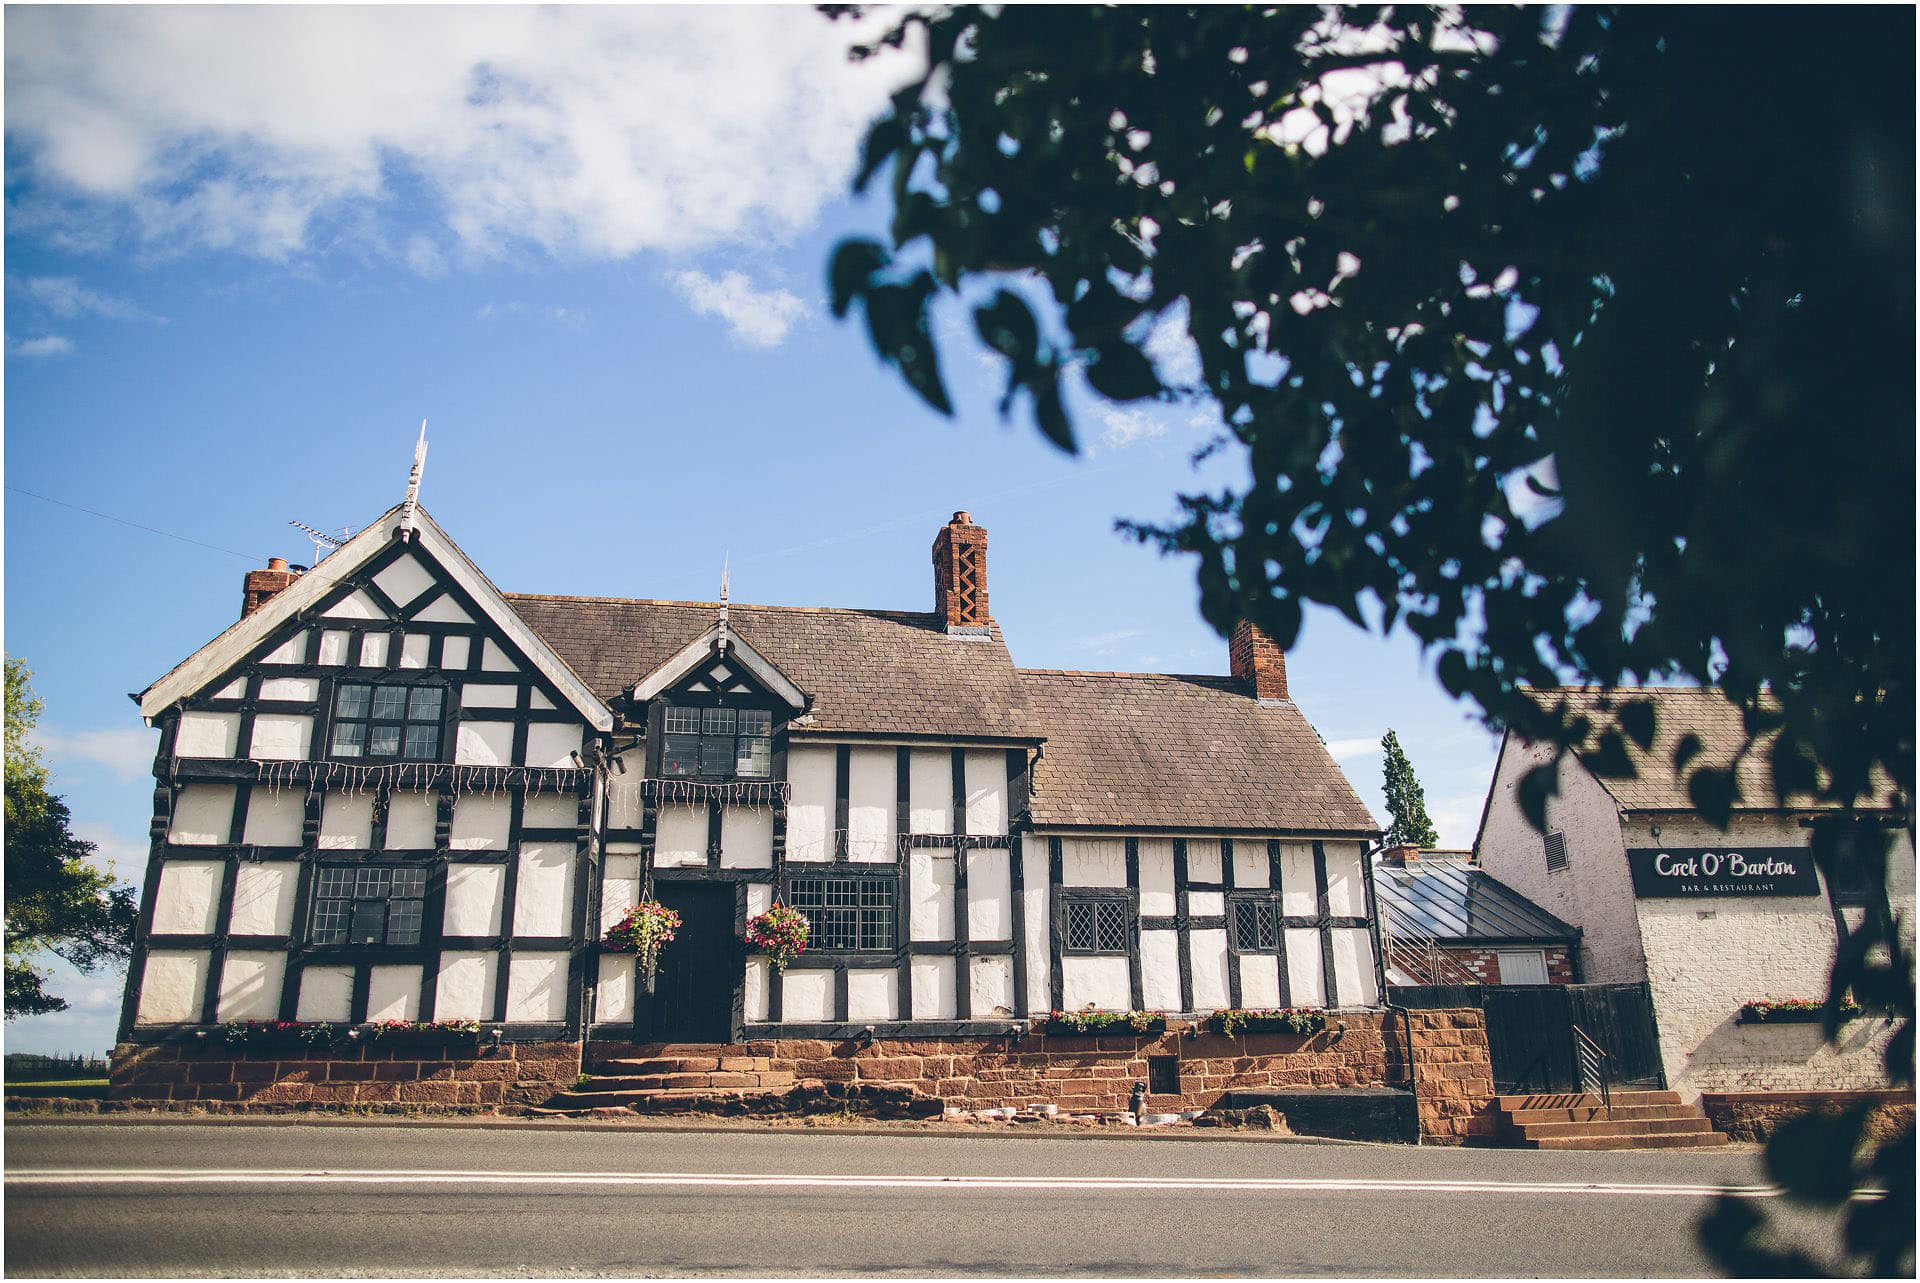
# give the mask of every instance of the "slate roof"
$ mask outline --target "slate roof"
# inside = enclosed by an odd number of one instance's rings
[[[1581,933],[1477,866],[1463,860],[1425,856],[1404,867],[1381,861],[1375,862],[1375,888],[1383,929],[1394,935],[1432,938],[1444,943],[1573,942]]]
[[[1686,778],[1702,766],[1725,766],[1733,762],[1746,737],[1741,710],[1717,688],[1685,687],[1544,687],[1531,693],[1547,709],[1564,699],[1575,712],[1587,716],[1595,726],[1588,739],[1575,750],[1585,759],[1596,753],[1601,734],[1614,726],[1619,704],[1644,697],[1653,700],[1657,729],[1650,749],[1644,752],[1622,733],[1637,774],[1631,778],[1609,778],[1595,773],[1595,777],[1625,810],[1694,810]],[[1734,769],[1739,794],[1735,810],[1760,811],[1782,809],[1774,794],[1767,749],[1771,738],[1764,735]],[[1681,772],[1673,767],[1674,748],[1689,733],[1698,736],[1704,747]],[[1788,799],[1791,809],[1824,809],[1833,805],[1802,794]],[[1885,800],[1893,791],[1892,780],[1876,770],[1874,797]]]
[[[1379,827],[1304,716],[1291,701],[1258,702],[1245,681],[1227,677],[1020,670],[1036,724],[1047,738],[1030,804],[1035,826],[1135,827],[1377,834]]]
[[[997,625],[986,636],[950,637],[936,614],[812,607],[774,607],[736,604],[729,607],[730,627],[813,698],[809,730],[914,736],[1036,738],[1027,718],[1025,695]],[[715,623],[718,603],[506,594],[511,607],[605,700],[628,690]]]

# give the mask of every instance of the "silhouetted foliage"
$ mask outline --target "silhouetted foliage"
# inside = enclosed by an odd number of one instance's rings
[[[1424,805],[1424,791],[1393,730],[1389,729],[1382,739],[1384,791],[1390,822],[1381,844],[1388,847],[1406,845],[1429,849],[1438,845],[1438,837]]]
[[[1075,450],[1074,407],[1089,398],[1212,404],[1220,426],[1207,450],[1238,452],[1247,483],[1180,498],[1181,521],[1121,528],[1196,562],[1201,613],[1223,634],[1243,614],[1289,646],[1311,601],[1384,633],[1404,626],[1431,651],[1442,686],[1528,738],[1570,745],[1595,732],[1597,770],[1626,763],[1625,739],[1652,742],[1653,709],[1615,710],[1617,727],[1595,728],[1526,688],[1686,679],[1717,684],[1745,711],[1749,753],[1765,753],[1778,796],[1812,794],[1843,809],[1815,827],[1814,857],[1827,870],[1849,850],[1884,869],[1887,835],[1846,808],[1908,804],[1914,786],[1914,92],[1912,12],[1666,8],[1436,8],[963,6],[911,14],[856,58],[924,45],[928,65],[869,132],[856,185],[891,184],[890,240],[842,243],[828,272],[835,314],[862,308],[875,348],[932,407],[951,414],[930,308],[957,299],[1008,371],[1002,416],[1021,405],[1048,441]],[[1861,926],[1842,938],[1832,987],[1901,1026],[1888,1059],[1894,1082],[1912,1082],[1912,958],[1894,929],[1883,883]],[[1914,1226],[1910,1178],[1889,1198],[1849,1209],[1848,1245],[1864,1259],[1885,1241],[1855,1222]],[[1738,796],[1733,772],[1676,752],[1700,811],[1723,824]],[[1710,1223],[1723,1261],[1755,1267],[1764,1252],[1734,1209]],[[1537,824],[1557,786],[1559,758],[1524,778],[1520,799]],[[1183,380],[1153,354],[1186,346],[1198,375]],[[1365,82],[1366,102],[1337,102]]]

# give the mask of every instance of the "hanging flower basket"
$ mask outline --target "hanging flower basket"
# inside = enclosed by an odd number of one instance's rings
[[[1070,1012],[1052,1011],[1039,1023],[1043,1033],[1058,1036],[1089,1036],[1103,1034],[1158,1034],[1166,1029],[1166,1018],[1163,1014],[1140,1011],[1083,1011]]]
[[[210,1034],[209,1041],[235,1050],[317,1049],[331,1046],[343,1033],[343,1029],[327,1022],[279,1021],[236,1021],[217,1026]]]
[[[806,917],[796,910],[776,902],[769,910],[749,920],[746,929],[746,938],[749,944],[765,953],[775,968],[782,971],[806,949],[810,935],[810,925]]]
[[[1213,1032],[1227,1036],[1234,1036],[1244,1033],[1272,1033],[1313,1034],[1326,1028],[1325,1013],[1317,1010],[1288,1008],[1259,1010],[1229,1009],[1216,1011],[1208,1017],[1207,1026]]]
[[[1744,1004],[1735,1018],[1735,1024],[1802,1023],[1818,1023],[1822,1020],[1826,1006],[1825,999],[1798,998],[1781,1000],[1755,1000]],[[1841,1021],[1861,1018],[1864,1010],[1855,1002],[1848,1000],[1841,1005]]]
[[[634,953],[638,959],[646,989],[652,990],[660,949],[674,940],[682,922],[677,912],[656,901],[647,900],[634,905],[607,934],[603,943],[610,950]]]
[[[369,1042],[384,1046],[465,1048],[477,1045],[480,1032],[480,1022],[471,1020],[452,1020],[433,1022],[391,1020],[371,1023],[364,1035]]]

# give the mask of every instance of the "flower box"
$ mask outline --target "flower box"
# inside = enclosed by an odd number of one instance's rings
[[[364,1036],[369,1045],[384,1047],[427,1047],[441,1049],[471,1049],[476,1048],[480,1037],[480,1026],[478,1021],[450,1021],[434,1022],[389,1021],[374,1023],[366,1029]]]
[[[208,1043],[235,1050],[252,1051],[283,1050],[316,1050],[331,1047],[343,1038],[345,1031],[342,1027],[326,1022],[278,1021],[230,1022],[216,1027],[208,1035]]]
[[[1109,1011],[1082,1011],[1070,1012],[1052,1011],[1039,1022],[1040,1031],[1051,1036],[1150,1035],[1165,1032],[1167,1021],[1163,1014],[1138,1011],[1119,1012]]]
[[[1213,1012],[1207,1019],[1207,1028],[1213,1032],[1227,1036],[1274,1033],[1310,1035],[1326,1028],[1325,1012],[1319,1010],[1286,1008],[1257,1010],[1227,1009]]]
[[[1743,1005],[1735,1018],[1735,1024],[1819,1023],[1823,1019],[1826,1007],[1825,999],[1754,1000]],[[1840,1016],[1842,1022],[1859,1018],[1865,1013],[1857,1003],[1846,1001],[1841,1005]]]

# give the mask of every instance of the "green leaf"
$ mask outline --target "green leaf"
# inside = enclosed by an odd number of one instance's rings
[[[1603,778],[1622,779],[1634,778],[1636,772],[1622,736],[1617,731],[1609,730],[1602,734],[1593,749],[1583,757],[1595,774]]]
[[[1036,370],[1036,375],[1029,383],[1034,399],[1034,411],[1036,423],[1047,440],[1066,454],[1078,454],[1077,444],[1059,392],[1057,372],[1050,367],[1044,367],[1044,371]]]
[[[909,140],[906,129],[897,116],[891,115],[878,119],[868,130],[863,140],[860,165],[852,185],[856,192],[864,192],[874,175],[887,160]]]
[[[1643,699],[1622,703],[1617,711],[1618,722],[1627,735],[1644,751],[1651,748],[1656,728],[1656,716],[1652,701]]]
[[[1112,400],[1129,401],[1150,397],[1162,390],[1162,385],[1150,360],[1137,348],[1123,340],[1117,339],[1097,349],[1096,359],[1086,367],[1086,378],[1095,391]]]
[[[1038,343],[1037,326],[1030,309],[1018,295],[1006,290],[1000,290],[989,303],[975,310],[974,316],[976,328],[982,339],[991,347],[1014,362],[1017,372],[1035,360]]]
[[[1694,805],[1711,824],[1724,828],[1728,821],[1735,798],[1735,784],[1731,770],[1703,766],[1688,779],[1688,793]]]
[[[888,253],[879,243],[869,239],[855,238],[843,241],[836,248],[832,256],[828,273],[831,311],[836,318],[844,318],[854,300],[865,295],[875,275],[885,268],[889,261]]]
[[[1673,752],[1673,761],[1676,768],[1683,770],[1687,764],[1703,750],[1704,746],[1703,742],[1697,734],[1689,732],[1682,736],[1677,743]]]
[[[1531,769],[1521,776],[1516,787],[1516,799],[1529,823],[1536,831],[1544,834],[1547,830],[1547,808],[1549,800],[1558,793],[1557,760]]]
[[[1850,1199],[1855,1183],[1855,1158],[1869,1105],[1854,1105],[1834,1115],[1816,1111],[1781,1122],[1766,1146],[1765,1163],[1768,1175],[1797,1200],[1827,1206],[1837,1206]]]

